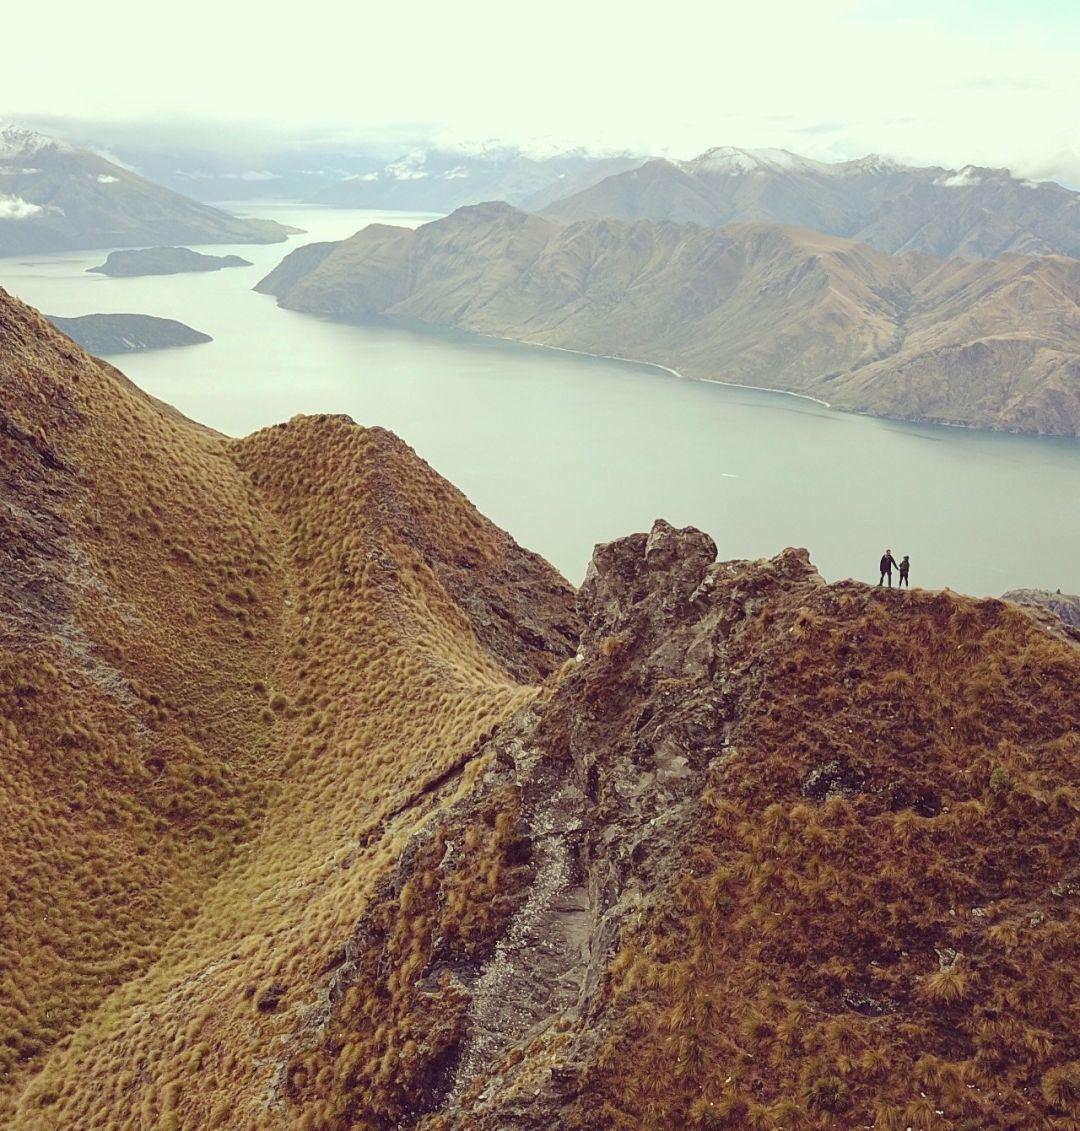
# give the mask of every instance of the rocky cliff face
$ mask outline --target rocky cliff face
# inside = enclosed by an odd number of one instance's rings
[[[1004,599],[1047,610],[1070,628],[1080,630],[1080,596],[1062,593],[1057,591],[1034,589],[1020,589],[1004,593]]]
[[[210,433],[146,397],[1,294],[0,783],[12,817],[0,825],[6,927],[0,947],[0,1114],[11,1128],[579,1129],[1070,1126],[1078,1088],[1075,1026],[1080,650],[1011,603],[823,582],[799,549],[766,561],[717,562],[710,537],[664,524],[598,548],[580,593],[491,525],[393,435],[336,417],[298,419],[237,442]]]
[[[968,166],[960,170],[910,167],[876,156],[838,163],[819,162],[782,150],[748,150],[719,146],[690,161],[653,160],[636,169],[621,171],[547,205],[546,213],[565,222],[601,218],[685,222],[717,227],[741,221],[770,221],[849,237],[890,253],[922,252],[945,258],[981,259],[1011,253],[1080,255],[1080,194],[1051,182],[1029,182],[1005,170]]]
[[[692,376],[801,392],[852,410],[913,420],[1066,435],[1080,432],[1080,266],[1073,258],[1009,256],[988,262],[942,261],[916,254],[895,257],[835,236],[765,224],[740,224],[719,230],[669,222],[596,220],[565,225],[497,203],[460,210],[414,231],[378,225],[313,256],[299,249],[259,285],[290,308],[332,315],[388,314],[600,354],[658,363]]]

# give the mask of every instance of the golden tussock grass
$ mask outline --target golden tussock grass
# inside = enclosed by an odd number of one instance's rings
[[[5,299],[0,305],[3,354],[0,446],[32,519],[14,519],[0,619],[0,846],[5,864],[0,977],[0,1121],[16,1128],[280,1126],[274,1095],[313,1086],[303,1072],[331,1071],[343,1080],[392,1047],[406,1066],[431,1036],[403,1005],[397,1043],[371,1039],[320,1067],[315,1061],[283,1080],[278,1069],[304,1048],[319,986],[410,834],[430,820],[438,792],[467,790],[475,772],[468,759],[478,739],[535,695],[531,681],[564,658],[535,649],[524,668],[490,613],[476,623],[460,600],[460,576],[475,575],[489,603],[515,587],[545,584],[571,624],[570,588],[486,521],[394,437],[338,418],[298,420],[241,441],[228,441],[165,409],[46,329],[39,318]],[[443,930],[481,937],[508,912],[498,899],[508,825],[497,813],[447,892]],[[396,993],[416,974],[412,933],[423,932],[428,891],[408,889]],[[307,1111],[318,1126],[336,1110],[341,1097],[318,1095]],[[394,1093],[388,1069],[376,1073],[380,1095]]]
[[[730,738],[733,755],[717,766],[702,802],[691,866],[678,885],[643,908],[609,966],[607,988],[614,1025],[586,1086],[590,1103],[603,1102],[605,1127],[965,1128],[1069,1127],[1075,1112],[1077,1032],[1073,1016],[1077,993],[1075,875],[1080,727],[1080,654],[1003,602],[914,593],[889,602],[861,587],[840,585],[793,597],[746,637],[733,661],[751,707]],[[593,1127],[585,1106],[568,1126]],[[792,651],[791,638],[813,643],[809,651]]]

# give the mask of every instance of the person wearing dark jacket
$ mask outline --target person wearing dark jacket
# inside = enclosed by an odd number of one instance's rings
[[[905,555],[898,565],[899,574],[898,587],[906,586],[910,589],[909,578],[909,571],[910,567],[909,556]]]
[[[888,578],[888,586],[892,588],[892,570],[897,564],[891,553],[891,549],[887,549],[881,559],[879,565],[880,571],[879,586]]]

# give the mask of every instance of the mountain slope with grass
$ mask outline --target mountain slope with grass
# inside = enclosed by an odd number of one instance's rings
[[[974,262],[915,254],[894,256],[836,236],[769,224],[745,223],[719,229],[667,222],[598,220],[564,224],[495,203],[466,208],[414,230],[374,224],[335,246],[296,250],[257,286],[291,309],[340,316],[392,315],[527,341],[660,364],[690,376],[809,394],[840,408],[911,420],[1071,436],[1080,435],[1080,261],[1060,256],[1010,256]]]
[[[0,256],[98,248],[169,244],[262,243],[282,242],[294,230],[269,220],[245,219],[164,188],[99,155],[35,132],[0,123]]]
[[[755,562],[718,562],[708,536],[665,524],[599,548],[579,593],[496,528],[392,434],[338,417],[299,418],[238,441],[219,436],[145,395],[0,291],[0,771],[3,933],[0,937],[0,1124],[21,1131],[82,1128],[521,1129],[808,1127],[1072,1128],[1080,1064],[1075,1025],[1080,650],[1066,632],[1008,602],[822,581],[802,550]]]
[[[741,221],[772,222],[817,230],[864,242],[889,253],[922,252],[945,258],[981,259],[1011,253],[1080,255],[1080,194],[1053,182],[1031,182],[1002,169],[968,166],[960,170],[909,166],[875,155],[838,163],[818,162],[784,150],[716,147],[689,161],[652,160],[635,169],[623,170],[544,205],[547,214],[564,222],[600,218],[685,222],[718,227]]]

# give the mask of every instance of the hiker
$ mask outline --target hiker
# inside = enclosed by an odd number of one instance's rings
[[[910,564],[908,555],[904,555],[898,566],[899,574],[898,587],[906,586],[910,589],[909,578],[909,574]]]
[[[888,577],[888,586],[892,588],[892,569],[898,566],[893,557],[890,548],[886,550],[880,561],[879,566],[880,570],[879,587]]]

